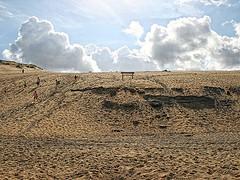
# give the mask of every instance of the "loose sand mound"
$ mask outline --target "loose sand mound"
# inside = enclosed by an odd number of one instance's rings
[[[98,73],[64,74],[51,73],[40,71],[36,68],[27,68],[23,74],[20,69],[11,65],[0,65],[0,103],[0,179],[28,179],[32,178],[39,179],[146,179],[218,178],[240,179],[240,139],[240,99],[239,95],[240,81],[240,72],[160,72],[136,73],[133,80],[127,78],[122,82],[120,73]],[[38,95],[38,99],[34,102],[33,97],[34,90]],[[40,86],[36,85],[37,77],[40,77]],[[76,74],[78,79],[73,79]]]
[[[27,64],[19,63],[12,61],[0,60],[0,74],[4,74],[17,73],[22,71],[20,70],[24,70],[22,69],[29,71],[27,72],[32,72],[38,70],[43,70],[43,69],[35,65],[31,64]]]

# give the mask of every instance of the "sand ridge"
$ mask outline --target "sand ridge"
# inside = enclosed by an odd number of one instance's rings
[[[91,179],[180,179],[184,178],[193,179],[201,178],[206,179],[240,179],[240,131],[240,101],[238,89],[240,85],[240,72],[136,72],[133,80],[126,78],[123,82],[119,72],[105,73],[53,73],[40,70],[27,70],[21,74],[21,69],[12,67],[7,68],[5,65],[0,77],[1,84],[0,89],[0,153],[0,179]],[[214,102],[212,106],[206,106],[210,103],[204,99],[193,100],[194,97],[207,97]],[[39,96],[37,101],[33,102],[33,93],[36,89]],[[42,80],[39,88],[36,83],[37,76]],[[56,79],[61,83],[56,86]],[[73,78],[77,74],[77,81]],[[25,82],[28,87],[23,87]]]

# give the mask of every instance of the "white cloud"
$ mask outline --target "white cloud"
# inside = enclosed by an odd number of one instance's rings
[[[234,25],[236,23],[233,19],[229,21],[225,21],[220,25],[224,26],[229,25],[227,24]]]
[[[116,70],[113,64],[113,57],[112,52],[108,47],[104,47],[100,48],[101,47],[96,47],[95,52],[94,50],[91,54],[92,57],[96,62],[99,68],[103,71],[112,71]]]
[[[54,70],[62,70],[85,71],[97,71],[99,70],[95,62],[87,56],[83,47],[78,44],[70,44],[69,39],[67,34],[58,32],[55,31],[52,24],[48,21],[41,21],[36,17],[32,17],[22,24],[18,34],[18,36],[14,44],[11,45],[9,49],[3,51],[3,56],[8,59],[16,59],[23,62],[28,63],[33,63],[47,69]]]
[[[240,23],[234,23],[233,25],[235,29],[236,34],[240,39]]]
[[[119,71],[144,71],[155,70],[159,70],[159,68],[156,62],[152,60],[151,60],[145,55],[141,55],[139,51],[140,50],[131,50],[126,46],[124,46],[113,52],[114,62],[115,69]]]
[[[230,2],[228,1],[230,0],[176,0],[175,3],[180,5],[189,4],[200,3],[206,6],[210,6],[214,5],[215,6],[223,6],[221,5],[231,6]]]
[[[229,24],[230,25],[232,25],[235,31],[236,36],[240,36],[240,23],[238,23],[234,20],[229,20],[231,21],[226,21],[221,24],[223,26],[225,26]]]
[[[35,17],[28,19],[21,27],[19,31],[18,36],[14,43],[10,45],[9,49],[4,50],[3,56],[8,59],[13,59],[27,63],[33,63],[50,70],[79,71],[140,71],[166,69],[179,70],[201,70],[240,69],[240,23],[233,23],[236,34],[234,37],[222,36],[218,34],[211,29],[211,20],[209,16],[205,16],[200,18],[192,17],[175,19],[169,22],[167,26],[161,26],[156,24],[152,25],[150,30],[145,36],[143,41],[137,40],[139,48],[135,49],[129,49],[126,45],[116,50],[112,50],[108,47],[99,47],[93,44],[88,45],[83,47],[79,44],[70,44],[67,34],[55,31],[52,24],[47,21],[41,21]],[[142,36],[143,31],[136,32],[134,31],[128,31],[137,37]]]
[[[84,47],[79,44],[70,44],[68,35],[64,33],[55,31],[53,25],[48,21],[42,21],[35,17],[30,17],[27,21],[23,23],[19,31],[18,36],[14,43],[10,45],[9,49],[4,50],[2,54],[7,59],[11,59],[26,63],[33,63],[49,70],[68,71],[119,71],[130,70],[134,71],[145,70],[156,70],[157,65],[145,57],[133,52],[133,51],[126,47],[121,48],[113,51],[107,47],[98,47],[93,44],[88,45]],[[140,36],[140,31],[136,34]]]
[[[123,32],[126,32],[124,33],[132,35],[139,39],[143,34],[144,33],[144,29],[138,21],[131,21],[131,22],[128,27],[129,28],[124,29]]]
[[[113,51],[107,47],[98,47],[94,45],[89,45],[84,48],[86,48],[88,53],[96,62],[99,68],[103,71],[140,71],[153,70],[157,70],[159,69],[157,64],[155,61],[151,60],[146,56],[140,54],[139,50],[132,50],[130,49],[126,46],[124,46],[114,51]]]
[[[218,6],[225,5],[229,5],[228,2],[228,0],[201,0],[199,1],[205,5],[213,5]]]
[[[158,25],[152,25],[150,32],[148,32],[144,40],[141,44],[141,51],[153,59],[156,60],[161,68],[165,68],[187,70],[202,69],[200,70],[211,69],[240,69],[240,42],[239,36],[233,37],[232,38],[224,36],[219,35],[211,29],[211,19],[207,16],[200,18],[188,17],[190,18],[181,18],[176,20],[170,21],[166,27]],[[237,36],[239,32],[239,26],[236,26],[235,28]]]
[[[13,17],[13,13],[8,10],[5,6],[0,4],[0,21],[6,19],[6,18],[10,18]]]

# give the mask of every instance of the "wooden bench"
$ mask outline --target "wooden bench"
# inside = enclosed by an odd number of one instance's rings
[[[124,76],[131,76],[133,80],[134,72],[121,72],[122,76],[122,81],[124,78]]]

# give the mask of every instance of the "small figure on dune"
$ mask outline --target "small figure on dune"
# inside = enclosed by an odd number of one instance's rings
[[[36,81],[37,86],[40,86],[40,79],[41,78],[37,77],[37,83]]]
[[[27,86],[26,81],[24,81],[24,88],[28,87]]]
[[[75,74],[74,78],[76,82],[77,79],[77,76]]]
[[[56,78],[56,86],[60,84],[60,80],[59,82]]]
[[[33,94],[34,101],[38,99],[38,95],[36,91],[36,89]]]
[[[60,83],[61,82],[56,79],[56,84],[55,89],[57,89],[57,87]]]
[[[23,74],[25,72],[23,68],[22,71]]]

